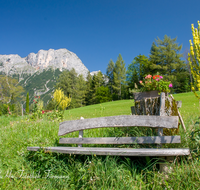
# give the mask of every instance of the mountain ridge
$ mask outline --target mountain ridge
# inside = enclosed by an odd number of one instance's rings
[[[56,50],[52,49],[46,50],[41,49],[36,53],[29,53],[26,57],[22,58],[17,54],[1,55],[0,53],[0,73],[4,73],[8,75],[19,74],[21,79],[21,77],[22,73],[31,74],[31,75],[39,70],[47,69],[50,67],[56,69],[58,68],[61,71],[65,69],[70,70],[74,68],[78,75],[82,74],[84,78],[86,78],[89,71],[87,68],[76,54],[70,51],[65,48],[63,48]]]
[[[0,74],[5,74],[13,78],[16,78],[21,86],[25,89],[24,97],[28,91],[29,93],[30,102],[33,102],[34,96],[39,95],[46,105],[51,98],[52,98],[52,94],[54,90],[55,85],[60,74],[65,70],[71,70],[73,67],[78,75],[82,74],[86,80],[89,71],[76,54],[64,48],[56,50],[52,49],[46,50],[40,50],[36,53],[30,53],[25,57],[21,58],[18,54],[0,55]]]

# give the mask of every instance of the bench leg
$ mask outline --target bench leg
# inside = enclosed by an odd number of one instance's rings
[[[83,138],[83,130],[80,130],[79,133],[79,138]],[[82,147],[82,144],[79,144],[78,147]]]
[[[174,156],[169,156],[165,157],[159,157],[163,160],[164,159],[169,163],[163,162],[164,163],[159,163],[159,167],[160,173],[170,173],[172,170],[171,163],[175,162],[174,161]]]

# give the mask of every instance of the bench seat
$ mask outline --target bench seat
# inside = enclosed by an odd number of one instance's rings
[[[137,149],[131,148],[114,148],[94,147],[48,147],[44,148],[36,147],[28,147],[27,149],[30,151],[38,151],[39,149],[43,149],[48,152],[53,152],[69,154],[76,154],[95,155],[104,155],[123,156],[180,156],[189,155],[190,153],[189,149],[187,148],[141,148]]]

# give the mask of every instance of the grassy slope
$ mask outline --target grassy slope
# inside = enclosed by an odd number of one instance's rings
[[[182,93],[173,95],[176,100],[178,101],[182,101],[182,106],[179,111],[180,111],[181,114],[185,117],[197,114],[200,114],[200,107],[199,100],[196,98],[195,97],[193,92],[188,92],[190,93]],[[198,95],[200,95],[200,92],[197,92]]]
[[[190,93],[182,93],[173,95],[176,100],[178,101],[182,101],[182,106],[179,110],[186,126],[190,131],[195,129],[196,125],[199,121],[200,111],[200,104],[199,100],[195,97],[193,92],[188,92]],[[200,95],[200,92],[197,92],[198,95]]]
[[[152,159],[149,164],[145,158],[137,158],[139,159],[124,157],[125,158],[111,157],[106,157],[78,156],[74,157],[69,155],[60,156],[53,154],[45,154],[41,152],[33,154],[26,150],[27,146],[57,146],[57,142],[59,138],[57,134],[59,125],[59,121],[50,121],[44,118],[42,120],[32,121],[25,117],[11,118],[13,117],[0,117],[0,142],[3,146],[0,146],[0,177],[0,189],[23,189],[27,188],[32,189],[83,189],[110,189],[114,188],[121,189],[171,189],[188,189],[196,189],[200,186],[199,179],[200,162],[194,157],[183,164],[180,163],[174,166],[174,171],[168,175],[169,178],[162,174],[158,173],[153,160]],[[133,100],[123,100],[88,106],[71,110],[67,110],[64,115],[65,120],[79,119],[81,116],[87,118],[117,115],[127,115],[131,114],[130,108],[133,104]],[[192,93],[174,94],[175,100],[182,100],[183,104],[180,110],[186,124],[187,129],[187,133],[181,133],[182,139],[182,147],[186,146],[192,148],[197,145],[190,142],[190,131],[196,127],[195,123],[198,119],[199,113],[198,101]],[[51,170],[53,176],[67,176],[67,179],[45,178],[34,179],[26,177],[31,175],[40,173],[44,175],[46,170]],[[87,136],[93,135],[104,136],[103,130],[98,131],[86,130],[89,132],[83,133]],[[23,179],[20,175],[20,170],[24,170]],[[10,171],[14,177],[7,175]],[[71,136],[76,136],[79,134],[74,134]]]
[[[80,119],[81,116],[85,118],[90,118],[99,117],[119,115],[127,115],[131,114],[131,110],[130,107],[134,105],[134,101],[132,100],[123,100],[119,101],[116,101],[99,104],[87,106],[70,110],[67,110],[64,115],[66,120],[73,120]],[[199,115],[200,113],[199,101],[194,95],[192,92],[188,92],[190,93],[185,93],[175,94],[173,95],[176,100],[178,101],[182,101],[182,106],[179,110],[181,114],[184,119],[187,119],[197,114]],[[198,94],[200,95],[200,91]]]
[[[133,106],[134,102],[133,100],[120,100],[122,101],[118,101],[108,102],[100,104],[92,105],[84,107],[74,109],[66,111],[64,116],[66,120],[73,120],[80,119],[81,116],[85,118],[90,118],[101,117],[119,115],[129,115],[131,114],[131,110],[130,107]]]

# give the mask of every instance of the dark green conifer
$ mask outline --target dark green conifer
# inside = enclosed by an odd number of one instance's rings
[[[26,112],[28,115],[29,111],[29,93],[28,91],[26,98]]]

